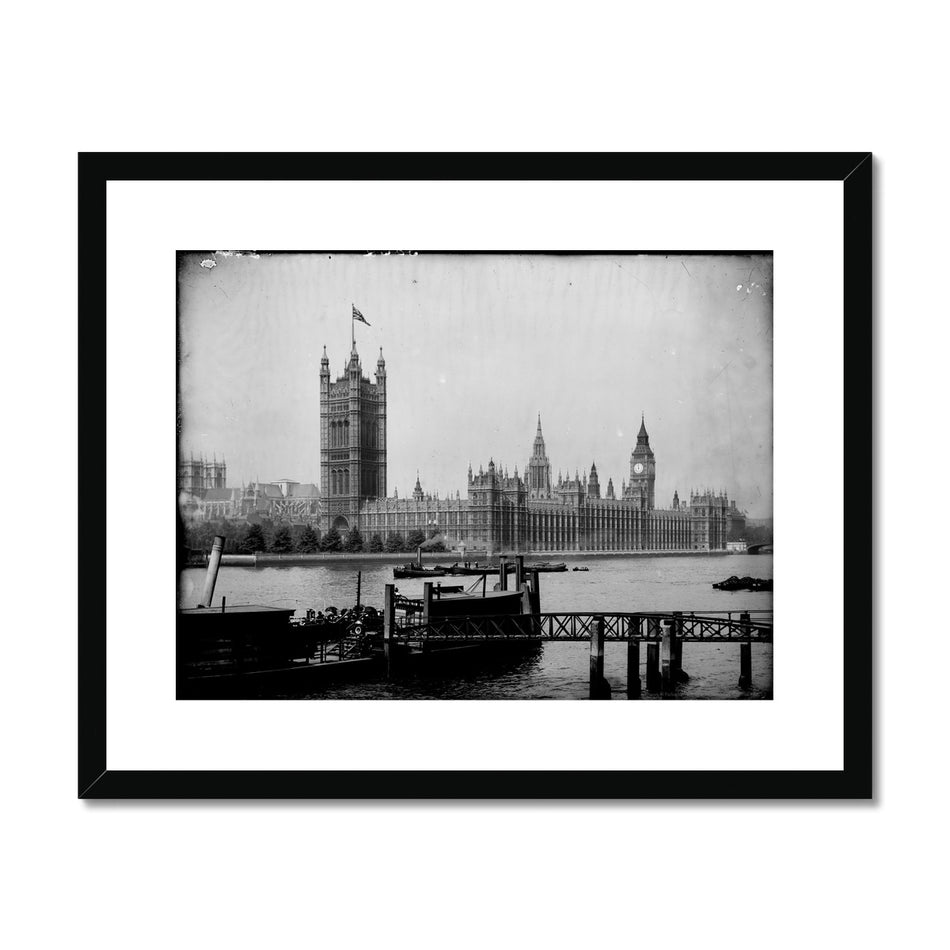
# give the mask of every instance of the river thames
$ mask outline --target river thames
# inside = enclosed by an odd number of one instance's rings
[[[557,557],[567,563],[568,572],[540,574],[541,612],[683,611],[696,613],[772,609],[772,592],[726,592],[714,590],[712,584],[733,575],[772,578],[772,555],[642,556],[577,555]],[[510,663],[453,675],[410,676],[398,681],[327,684],[312,692],[280,698],[387,699],[587,699],[589,644],[585,642],[546,642],[536,654]],[[393,582],[393,560],[352,558],[302,565],[221,568],[215,590],[215,604],[224,596],[229,605],[248,604],[293,607],[301,614],[308,608],[346,607],[356,603],[357,572],[361,572],[361,602],[382,609],[384,584]],[[736,643],[685,643],[682,663],[690,682],[676,686],[678,699],[771,699],[773,644],[753,644],[753,686],[749,691],[738,689],[739,647]],[[616,700],[626,698],[626,644],[606,643],[605,674]],[[183,571],[179,587],[180,607],[195,607],[206,575],[203,567]],[[423,578],[395,581],[400,592],[410,597],[422,597]],[[442,584],[474,583],[473,577],[444,577]],[[645,650],[641,650],[641,679],[645,682]],[[587,572],[572,572],[574,566],[589,567]],[[441,563],[452,563],[454,558],[447,554]],[[489,585],[498,580],[489,574]],[[654,698],[644,691],[643,699]]]

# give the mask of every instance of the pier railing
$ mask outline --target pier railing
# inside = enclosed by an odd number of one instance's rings
[[[512,640],[569,641],[588,640],[597,635],[598,624],[602,624],[602,637],[607,642],[662,641],[665,623],[672,624],[674,639],[687,642],[772,642],[772,611],[756,611],[695,614],[686,612],[602,613],[554,613],[433,618],[426,622],[406,622],[393,630],[394,638],[406,641],[473,641]]]
[[[625,642],[627,654],[626,692],[629,699],[641,699],[640,648],[643,642],[646,650],[646,690],[673,697],[678,684],[689,681],[682,664],[684,643],[733,642],[739,646],[739,688],[747,691],[752,685],[752,643],[771,643],[773,638],[773,616],[770,610],[698,613],[690,612],[610,612],[530,613],[487,616],[430,617],[419,623],[413,613],[398,623],[393,606],[386,610],[383,641],[387,670],[391,676],[397,646],[425,649],[432,642],[480,644],[512,642],[590,641],[590,699],[610,698],[611,688],[604,676],[604,654],[606,641]]]

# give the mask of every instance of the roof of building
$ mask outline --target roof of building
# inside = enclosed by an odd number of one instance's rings
[[[231,501],[233,498],[234,490],[230,488],[211,488],[204,491],[202,495],[203,502],[216,501]]]
[[[318,486],[312,483],[290,483],[288,486],[288,496],[296,498],[314,498],[319,497],[320,493]]]

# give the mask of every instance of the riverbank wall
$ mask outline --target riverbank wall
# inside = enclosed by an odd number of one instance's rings
[[[297,566],[311,564],[368,561],[403,563],[416,561],[415,555],[406,552],[392,553],[359,553],[323,552],[310,554],[298,553],[262,553],[251,555],[228,554],[222,555],[221,566],[242,566],[253,567],[276,566]],[[525,555],[526,559],[548,559],[563,560],[581,558],[616,557],[650,558],[663,557],[714,557],[731,555],[733,552],[723,550],[711,551],[679,550],[647,551],[537,551]],[[423,552],[422,557],[424,562],[452,564],[463,559],[455,552]],[[497,565],[497,555],[488,558],[486,552],[466,551],[464,560],[473,562],[488,560]]]

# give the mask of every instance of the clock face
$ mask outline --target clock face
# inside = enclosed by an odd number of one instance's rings
[[[640,474],[643,472],[644,468],[643,464],[638,462],[634,465],[634,470],[636,474]]]

